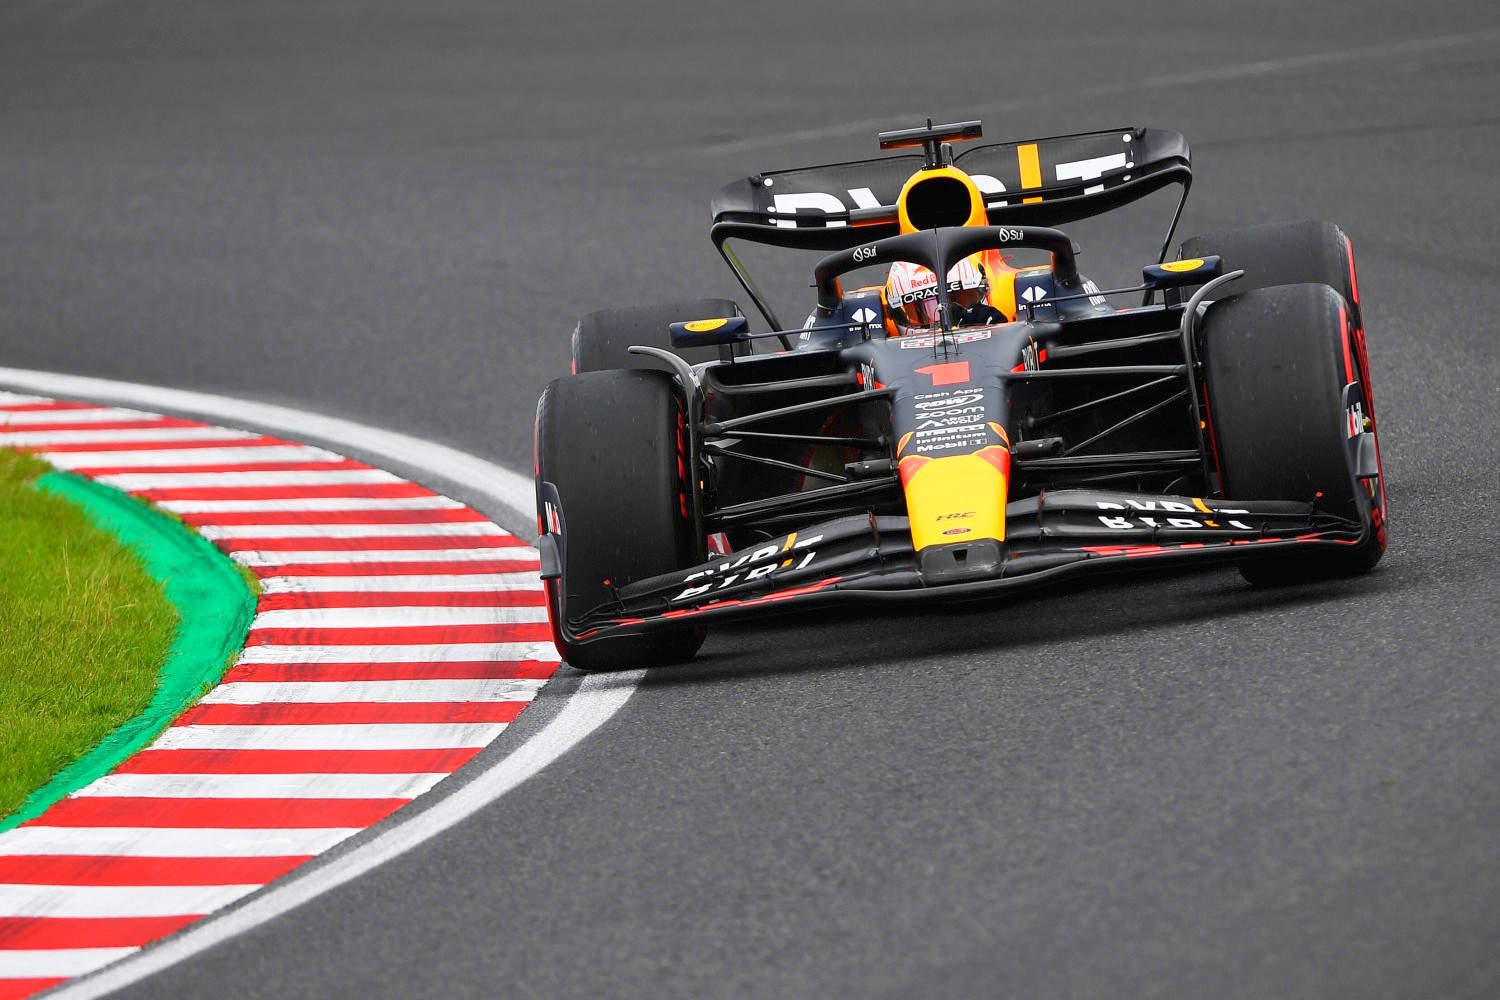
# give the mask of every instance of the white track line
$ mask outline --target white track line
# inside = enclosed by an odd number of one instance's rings
[[[545,682],[540,679],[489,679],[445,680],[315,681],[231,682],[221,684],[200,700],[198,704],[256,705],[282,703],[326,704],[331,703],[445,703],[531,701]]]
[[[137,951],[134,947],[121,948],[42,949],[32,950],[0,950],[0,978],[46,978],[79,976],[97,969]]]
[[[282,565],[381,563],[448,563],[494,561],[537,564],[537,556],[527,554],[529,550],[523,547],[459,548],[455,549],[433,548],[377,550],[364,549],[323,551],[281,550],[237,550],[227,554],[237,562],[250,567],[271,567]]]
[[[458,521],[452,522],[378,524],[318,524],[314,523],[222,526],[208,525],[198,527],[197,532],[210,539],[327,538],[442,537],[497,536],[510,534],[489,521]]]
[[[538,623],[547,621],[547,608],[540,606],[498,607],[405,607],[382,607],[331,608],[274,610],[259,613],[252,622],[251,630],[270,628],[314,628],[321,629],[342,628],[361,629],[396,626],[441,626],[513,623]]]
[[[259,885],[197,886],[60,886],[7,884],[0,887],[0,917],[126,917],[171,916],[209,912],[259,889]]]
[[[377,827],[363,844],[303,872],[272,883],[238,906],[209,917],[94,974],[57,988],[51,996],[73,1000],[98,997],[136,982],[277,917],[369,871],[444,832],[486,807],[552,763],[622,709],[645,674],[638,672],[587,676],[546,727],[501,759],[481,765],[472,763],[461,772],[471,781],[410,817],[401,809]],[[506,508],[518,526],[533,523],[534,491],[531,479],[471,455],[422,439],[292,409],[206,394],[92,378],[0,368],[0,383],[39,392],[182,413],[224,423],[235,423],[302,440],[310,438],[370,460],[388,460],[427,476],[459,484],[492,506]],[[265,856],[315,854],[358,831],[316,830],[160,831],[149,848],[163,857],[242,854]],[[18,854],[21,843],[45,846],[38,854],[117,853],[121,842],[138,843],[143,831],[84,828],[22,828],[10,832],[6,850]],[[191,849],[195,837],[201,846],[197,855]],[[17,833],[43,835],[16,839]]]
[[[0,391],[0,406],[7,406],[24,405],[36,403],[46,403],[52,401],[52,397],[24,394],[6,391]]]
[[[161,468],[339,461],[343,457],[320,448],[295,445],[271,445],[264,446],[147,450],[45,453],[46,460],[57,467],[70,470],[96,468]]]
[[[481,575],[461,574],[438,576],[419,575],[353,576],[267,576],[260,580],[263,593],[351,593],[480,592],[493,593],[517,590],[529,591],[535,589],[535,574],[518,572],[514,573]]]
[[[255,829],[98,827],[22,827],[7,831],[5,845],[7,855],[51,856],[56,855],[153,857],[272,857],[316,855],[360,832],[364,828],[259,828]]]
[[[49,431],[32,432],[7,430],[0,423],[0,446],[21,448],[93,443],[106,444],[159,442],[182,442],[243,440],[259,436],[252,432],[216,427],[176,427],[145,429],[83,430]],[[208,449],[213,453],[219,449]]]
[[[291,408],[202,393],[95,378],[0,367],[0,383],[33,389],[65,398],[84,398],[165,411],[258,429],[299,440],[312,439],[362,457],[386,459],[428,475],[461,484],[512,512],[520,519],[517,525],[534,524],[535,498],[532,479],[472,455],[427,440]],[[398,482],[397,478],[383,472],[380,480],[344,480],[348,482]]]
[[[113,774],[97,780],[75,794],[74,798],[95,797],[247,798],[283,799],[288,798],[412,798],[424,793],[448,776],[448,772],[421,772],[417,773],[324,774],[178,774]]]
[[[400,484],[404,482],[401,478],[383,470],[300,471],[289,469],[284,471],[257,471],[226,473],[152,473],[148,472],[112,474],[94,477],[99,482],[127,492],[154,490],[216,487],[286,487]],[[0,369],[1,378],[8,369]]]
[[[422,663],[531,660],[556,662],[557,654],[552,642],[531,642],[518,641],[490,643],[411,644],[378,646],[364,645],[307,645],[257,646],[247,647],[237,663],[244,665],[270,663]]]
[[[152,750],[197,749],[249,750],[314,750],[318,751],[447,749],[484,747],[506,728],[507,723],[440,723],[426,724],[401,723],[395,724],[267,725],[191,725],[170,727],[150,746]]]
[[[339,497],[258,500],[166,500],[157,502],[158,507],[180,514],[262,513],[382,511],[387,510],[443,510],[462,509],[464,505],[443,495],[426,497],[388,498]]]
[[[100,406],[92,409],[38,409],[34,411],[0,411],[0,427],[23,427],[32,424],[111,424],[132,421],[162,420],[162,414],[149,414],[142,409],[119,409],[112,406]],[[47,396],[32,396],[30,402],[42,402]],[[9,405],[9,400],[0,397],[0,406]]]
[[[26,411],[14,412],[0,411],[0,427],[21,427],[26,425],[47,424],[105,424],[127,422],[159,421],[163,419],[162,414],[132,409],[103,407],[86,409]],[[35,397],[35,401],[41,401],[46,397]]]

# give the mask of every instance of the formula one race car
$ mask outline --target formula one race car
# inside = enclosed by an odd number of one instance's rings
[[[770,328],[756,333],[732,301],[710,300],[592,313],[576,327],[573,374],[550,383],[538,403],[536,446],[541,563],[554,639],[567,662],[587,670],[681,662],[697,653],[708,623],[828,604],[966,600],[1090,571],[1193,560],[1232,559],[1252,584],[1275,584],[1365,573],[1386,550],[1385,501],[1359,294],[1350,242],[1332,223],[1266,224],[1195,237],[1166,259],[1192,176],[1187,142],[1175,132],[1133,128],[971,148],[955,158],[952,143],[981,136],[978,121],[936,126],[882,133],[880,148],[922,151],[752,176],[730,184],[714,198],[712,238]],[[1112,210],[1175,183],[1182,191],[1161,251],[1138,285],[1102,291],[1078,273],[1075,244],[1054,226]],[[728,243],[731,239],[828,252],[813,268],[816,304],[805,326],[785,331]],[[1028,248],[1040,264],[1010,266]]]

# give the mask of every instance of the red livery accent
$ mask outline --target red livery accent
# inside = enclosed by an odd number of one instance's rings
[[[1009,477],[1011,456],[1007,447],[993,445],[981,449],[977,455],[1000,471],[1003,476]]]
[[[1339,323],[1342,333],[1342,343],[1346,384],[1357,381],[1357,377],[1351,350],[1349,326],[1346,310],[1340,305],[1339,312]]]
[[[929,375],[932,380],[934,387],[967,383],[971,381],[970,370],[970,365],[968,361],[961,361],[936,365],[915,369],[916,372]]]
[[[903,488],[917,472],[933,459],[920,455],[910,455],[901,459],[898,465],[898,468]]]
[[[1344,240],[1348,261],[1349,273],[1353,302],[1357,307],[1360,303],[1360,297],[1354,253],[1352,246],[1352,242],[1346,234]]]

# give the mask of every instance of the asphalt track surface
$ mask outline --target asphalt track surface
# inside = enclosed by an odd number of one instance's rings
[[[1099,584],[975,611],[802,619],[716,633],[695,666],[652,672],[619,714],[569,754],[490,808],[373,873],[123,992],[129,997],[856,996],[1490,997],[1500,993],[1500,725],[1497,440],[1500,9],[1483,2],[962,5],[669,4],[408,2],[13,0],[0,10],[0,364],[158,383],[281,402],[436,439],[520,469],[529,467],[531,406],[544,381],[567,370],[567,333],[579,313],[613,304],[738,291],[706,243],[707,198],[738,173],[873,153],[873,131],[933,117],[982,117],[996,139],[1146,123],[1187,133],[1198,178],[1181,234],[1277,219],[1328,217],[1351,233],[1360,266],[1392,515],[1393,549],[1372,577],[1329,586],[1253,592],[1230,570]],[[1102,227],[1080,263],[1097,278],[1122,278],[1153,249],[1149,238],[1112,257],[1121,225]]]

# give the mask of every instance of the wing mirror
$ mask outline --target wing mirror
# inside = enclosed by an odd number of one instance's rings
[[[681,348],[730,344],[749,339],[749,320],[741,315],[734,317],[706,319],[672,323],[669,327],[670,339],[673,346]]]
[[[1200,285],[1221,275],[1223,271],[1223,260],[1215,254],[1204,257],[1165,262],[1144,267],[1143,276],[1145,284],[1154,290]]]

